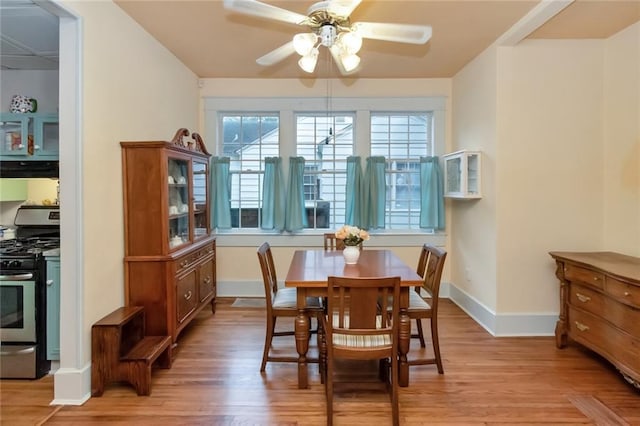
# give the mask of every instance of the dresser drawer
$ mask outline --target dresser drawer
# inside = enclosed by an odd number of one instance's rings
[[[210,259],[198,267],[199,302],[203,302],[213,294],[215,289],[215,265],[213,259]]]
[[[598,288],[604,288],[604,274],[597,272],[593,271],[589,269],[577,266],[570,264],[565,264],[564,269],[564,275],[565,279],[571,282],[580,282],[586,284],[592,285]]]
[[[640,339],[640,310],[631,307],[594,290],[590,289],[586,286],[582,286],[575,284],[571,284],[569,296],[569,301],[570,305],[583,311],[586,311],[610,323],[616,327],[639,339]]]
[[[602,317],[606,316],[606,312],[605,307],[607,302],[606,298],[603,294],[598,292],[587,286],[572,283],[570,286],[569,297],[569,302],[571,305],[594,314],[595,315]]]
[[[213,245],[209,245],[198,250],[177,259],[176,260],[176,273],[179,274],[190,269],[204,258],[214,255],[214,250]]]
[[[177,279],[176,284],[176,312],[178,324],[182,323],[189,314],[194,311],[198,303],[196,277],[196,271],[193,271],[182,277]]]
[[[624,332],[609,324],[603,319],[586,312],[570,307],[569,310],[569,334],[577,342],[584,344],[602,355],[626,373],[640,370],[640,339],[634,337]]]
[[[613,297],[636,308],[640,309],[640,287],[626,283],[622,281],[609,277],[607,277],[605,281],[605,291]]]

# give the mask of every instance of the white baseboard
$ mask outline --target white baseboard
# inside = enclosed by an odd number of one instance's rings
[[[558,315],[557,313],[533,313],[497,314],[485,306],[472,296],[461,290],[451,283],[443,282],[440,289],[440,297],[450,299],[491,334],[496,337],[519,336],[553,336]],[[264,287],[262,281],[218,281],[217,286],[217,297],[264,297]]]
[[[448,283],[449,298],[472,318],[492,335],[497,337],[520,336],[554,336],[555,325],[558,319],[558,313],[533,313],[497,314],[485,306],[472,296],[463,291],[452,284]]]
[[[65,368],[58,368],[54,374],[54,392],[55,398],[50,405],[83,405],[91,396],[91,365],[89,363],[81,369]]]
[[[218,281],[216,287],[217,293],[217,297],[265,297],[264,285],[262,281]]]

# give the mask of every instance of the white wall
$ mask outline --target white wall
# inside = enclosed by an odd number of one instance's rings
[[[453,149],[483,149],[483,200],[471,203],[451,203],[453,222],[451,239],[453,298],[494,334],[520,334],[537,330],[537,334],[552,334],[559,304],[555,266],[547,251],[556,250],[579,251],[613,250],[633,255],[640,253],[640,146],[638,137],[640,125],[640,49],[639,24],[605,40],[526,40],[514,47],[488,48],[453,78]],[[470,252],[475,259],[489,263],[484,270],[471,267]],[[479,250],[492,242],[495,237],[495,252],[487,254]],[[495,282],[491,282],[491,266],[495,266]]]
[[[499,225],[496,258],[498,264],[497,285],[497,309],[498,313],[558,312],[558,284],[553,274],[555,266],[548,254],[549,250],[597,250],[603,248],[602,229],[603,172],[602,117],[603,42],[594,40],[537,40],[524,42],[513,48],[500,48],[498,104],[499,132],[496,180],[498,184],[497,221]]]
[[[123,255],[124,251],[121,155],[119,142],[125,140],[170,140],[178,128],[185,127],[193,131],[198,129],[198,89],[196,76],[118,7],[110,1],[87,2],[83,1],[65,1],[63,6],[82,19],[82,27],[80,44],[82,50],[79,128],[81,137],[82,164],[61,163],[61,167],[71,167],[77,169],[75,174],[81,182],[82,211],[81,224],[82,250],[80,259],[70,259],[62,252],[62,269],[84,271],[82,277],[74,277],[79,283],[78,300],[67,301],[66,305],[78,308],[84,331],[81,335],[80,355],[86,366],[90,363],[90,328],[93,323],[124,303]],[[79,367],[65,362],[65,346],[62,347],[61,371],[56,374],[56,393],[77,395],[81,391],[90,393],[90,389],[68,390],[58,386],[59,379],[66,385],[80,387],[87,386],[85,369],[81,370],[82,378],[71,377]],[[63,344],[70,332],[63,327],[61,339]],[[65,190],[65,183],[61,180],[61,191]]]
[[[452,90],[453,140],[452,152],[462,149],[482,151],[482,200],[449,200],[447,207],[452,217],[451,226],[451,253],[447,259],[450,264],[453,281],[458,289],[492,312],[496,311],[496,239],[498,231],[496,221],[496,182],[495,175],[497,156],[497,112],[496,108],[497,96],[497,50],[493,48],[486,51],[469,64],[454,77]]]
[[[59,75],[57,70],[3,70],[0,74],[0,111],[9,113],[10,109],[11,100],[14,95],[24,95],[36,99],[38,104],[37,113],[58,113],[58,77]]]
[[[605,42],[603,143],[604,147],[604,249],[620,252],[635,256],[640,256],[640,53],[640,22],[622,31]]]

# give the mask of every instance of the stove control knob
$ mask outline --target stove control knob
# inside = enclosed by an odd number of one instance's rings
[[[9,261],[5,260],[6,261],[2,261],[1,264],[3,268],[5,268],[9,267]]]
[[[19,260],[15,260],[11,262],[10,261],[10,266],[15,267],[19,267],[21,266],[21,262]]]

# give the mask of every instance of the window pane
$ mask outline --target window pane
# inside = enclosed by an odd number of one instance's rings
[[[333,114],[329,115],[305,114],[296,114],[296,154],[305,158],[304,194],[309,228],[333,228],[344,223],[345,211],[346,159],[353,154],[354,132],[353,128],[354,116],[350,114]]]
[[[419,229],[420,203],[420,157],[433,155],[432,124],[432,113],[396,113],[392,114],[372,113],[371,118],[371,155],[383,155],[386,159],[386,182],[387,186],[386,211],[386,223],[388,229]]]
[[[244,115],[222,114],[223,155],[230,156],[232,227],[237,228],[259,228],[259,211],[262,201],[262,186],[264,170],[264,157],[279,156],[279,115],[267,114],[250,114]]]

